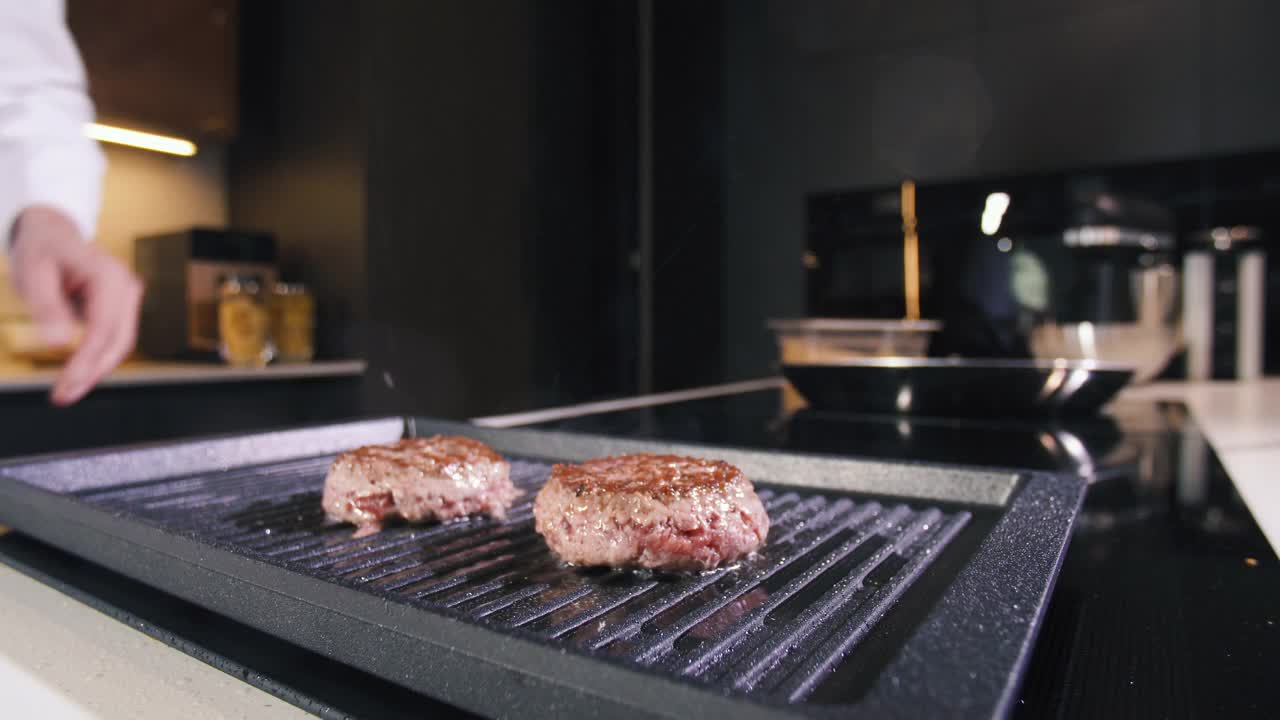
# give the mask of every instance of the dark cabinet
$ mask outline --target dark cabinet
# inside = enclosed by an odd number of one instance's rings
[[[310,0],[303,2],[244,2],[242,9],[243,111],[241,134],[229,152],[231,225],[270,231],[279,238],[282,262],[306,269],[306,278],[321,299],[320,342],[334,356],[361,356],[369,362],[364,414],[417,413],[448,417],[470,417],[635,393],[635,283],[627,262],[631,243],[634,165],[627,150],[635,135],[628,80],[634,77],[634,7],[590,0],[556,3],[499,2]]]
[[[88,73],[90,89],[101,122],[197,139],[224,141],[234,138],[238,129],[237,40],[238,0],[67,0],[67,20],[80,49]]]

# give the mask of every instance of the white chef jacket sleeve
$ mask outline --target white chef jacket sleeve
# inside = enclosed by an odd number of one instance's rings
[[[64,0],[0,0],[0,242],[7,248],[15,218],[23,209],[37,204],[58,208],[71,218],[86,240],[93,238],[97,222],[105,161],[97,143],[84,135],[84,126],[93,119],[94,109],[89,98],[84,68],[66,23]]]

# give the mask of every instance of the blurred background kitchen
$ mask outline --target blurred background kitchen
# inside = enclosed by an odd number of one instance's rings
[[[181,140],[156,150],[104,142],[109,164],[98,242],[148,277],[149,291],[138,354],[100,389],[69,411],[47,408],[43,394],[55,362],[25,342],[25,312],[6,287],[0,301],[6,351],[0,362],[0,411],[13,447],[54,449],[395,412],[467,417],[778,375],[780,362],[821,363],[875,354],[1117,361],[1136,368],[1137,382],[1159,377],[1246,378],[1280,370],[1280,281],[1274,249],[1280,193],[1280,47],[1272,41],[1280,8],[1263,0],[1119,0],[1060,3],[995,0],[837,0],[465,2],[298,0],[67,0],[70,25],[83,53],[101,124]],[[239,299],[266,314],[234,315]]]

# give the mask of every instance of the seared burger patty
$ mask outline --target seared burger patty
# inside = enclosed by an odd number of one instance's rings
[[[768,533],[769,519],[749,480],[735,467],[725,462],[669,455],[638,454],[598,459],[575,465],[556,464],[534,503],[535,527],[558,557],[571,564],[642,568],[666,571],[703,571],[731,563],[760,548]]]
[[[339,455],[332,464],[325,480],[322,504],[329,517],[357,525],[357,537],[378,532],[387,518],[398,516],[410,521],[445,520],[478,513],[487,513],[495,518],[502,519],[517,493],[509,478],[510,464],[486,444],[464,437],[436,435],[428,438],[407,438],[389,445],[366,446]]]

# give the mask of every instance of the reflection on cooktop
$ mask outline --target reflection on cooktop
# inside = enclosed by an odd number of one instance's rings
[[[1104,466],[1129,458],[1128,448],[1121,449],[1125,437],[1121,429],[1111,418],[1101,417],[1086,421],[1038,424],[1024,422],[847,415],[801,410],[781,425],[782,448],[806,452],[835,453],[881,458],[1063,471],[1092,476],[1104,470]]]
[[[599,414],[539,425],[543,428],[849,456],[1068,472],[1091,477],[1104,477],[1142,459],[1146,441],[1140,439],[1174,431],[1181,421],[1178,410],[1145,403],[1116,403],[1103,415],[1049,419],[1026,419],[929,417],[901,414],[865,414],[803,409],[790,416],[782,414],[779,392],[772,390],[641,409]]]

